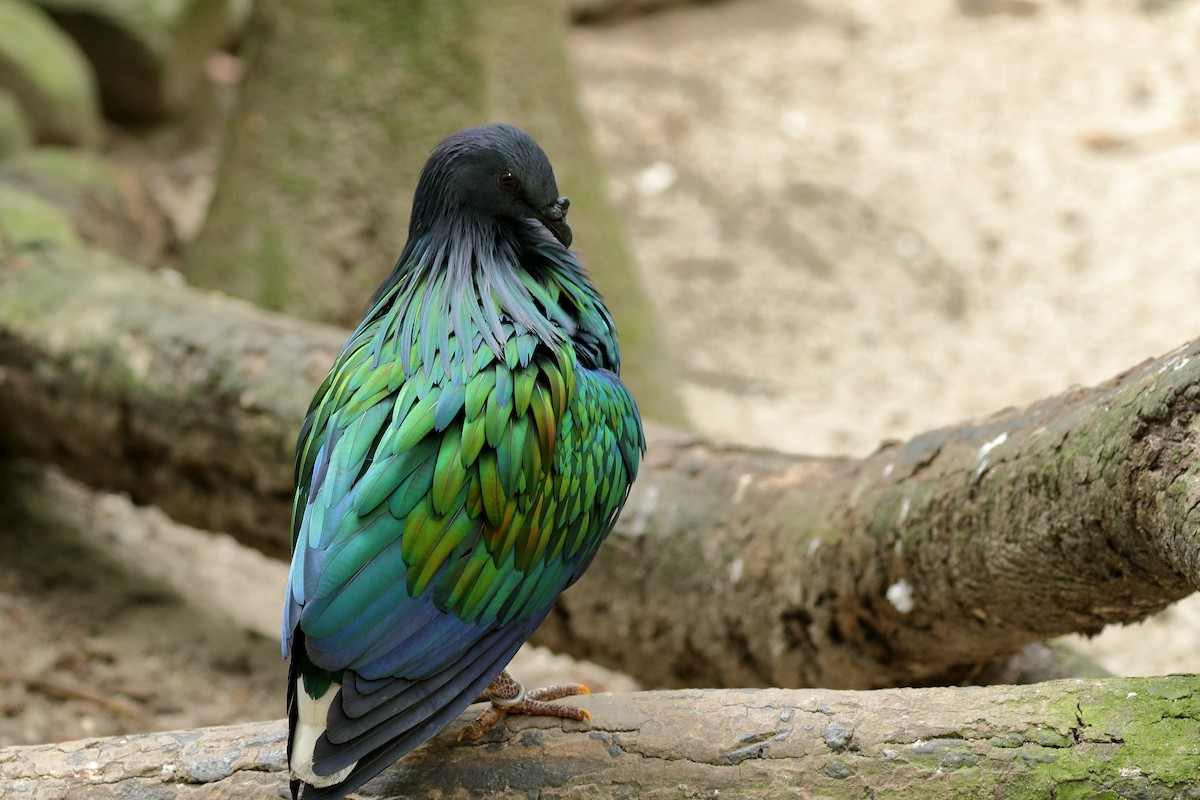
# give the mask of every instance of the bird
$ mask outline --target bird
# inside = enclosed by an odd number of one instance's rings
[[[572,234],[550,161],[533,137],[513,125],[497,123],[454,132],[433,149],[417,181],[406,244],[310,403],[296,446],[291,560],[283,612],[283,654],[290,662],[287,688],[289,777],[293,800],[335,800],[353,791],[444,728],[472,703],[491,703],[459,736],[477,737],[509,713],[528,713],[591,721],[585,709],[548,701],[587,692],[583,685],[565,684],[528,691],[505,670],[511,658],[547,615],[559,594],[579,579],[616,523],[645,452],[645,435],[635,401],[620,377],[620,353],[613,318],[572,248]]]

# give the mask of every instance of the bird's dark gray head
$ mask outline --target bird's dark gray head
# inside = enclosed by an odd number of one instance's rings
[[[559,196],[551,164],[543,150],[528,134],[512,125],[499,123],[462,130],[446,138],[433,151],[420,177],[414,200],[412,230],[435,224],[437,214],[461,214],[512,220],[537,219],[567,248],[572,242],[572,232],[564,219],[570,200]]]

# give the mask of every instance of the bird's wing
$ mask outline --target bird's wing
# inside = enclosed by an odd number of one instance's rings
[[[472,350],[429,370],[419,365],[402,371],[390,354],[367,345],[347,348],[309,418],[313,420],[299,455],[295,553],[290,577],[285,636],[300,628],[309,660],[322,671],[343,672],[340,709],[336,702],[316,755],[319,772],[332,772],[358,761],[383,765],[426,739],[469,704],[502,668],[547,613],[558,593],[580,576],[612,526],[634,477],[643,441],[634,401],[613,373],[582,369],[569,345],[551,350],[531,335],[510,332],[503,355],[498,357],[477,337]]]

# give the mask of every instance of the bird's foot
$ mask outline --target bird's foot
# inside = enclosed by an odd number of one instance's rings
[[[520,714],[556,717],[591,722],[593,716],[584,709],[574,706],[549,702],[560,698],[590,693],[587,687],[580,684],[558,684],[528,691],[505,671],[492,682],[476,702],[490,701],[491,705],[482,715],[468,725],[459,733],[457,740],[477,739],[508,714]]]

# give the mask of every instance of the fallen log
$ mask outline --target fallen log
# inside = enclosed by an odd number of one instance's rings
[[[883,446],[867,459],[817,459],[720,444],[651,426],[648,458],[621,522],[583,581],[565,596],[535,641],[625,672],[650,685],[817,685],[849,687],[972,682],[983,662],[1012,655],[1029,641],[1141,619],[1200,586],[1200,428],[1193,424],[1200,396],[1200,340],[1091,389],[1076,389],[1030,406]],[[217,294],[190,290],[79,246],[47,246],[0,252],[0,450],[47,460],[89,485],[125,492],[195,526],[226,531],[273,556],[286,554],[293,440],[312,391],[343,341],[344,332],[265,312]]]
[[[471,711],[364,788],[361,798],[429,797],[520,798],[672,797],[770,799],[788,797],[858,798],[1085,797],[1200,798],[1200,677],[1174,676],[1161,678],[1058,681],[1030,686],[879,690],[871,692],[816,690],[688,690],[593,696],[586,701],[595,718],[593,725],[531,717],[510,718],[476,743],[456,743],[456,732],[471,719]],[[283,796],[285,789],[284,722],[274,722],[0,749],[0,795],[45,800],[172,797],[181,800]]]

